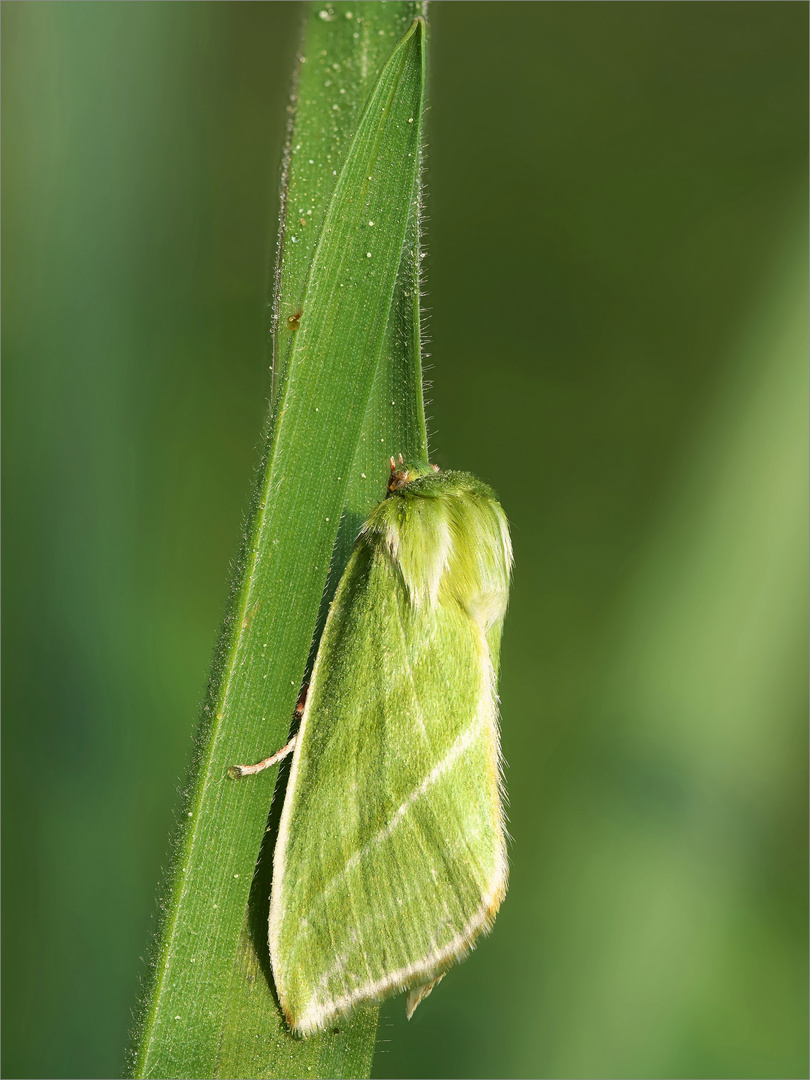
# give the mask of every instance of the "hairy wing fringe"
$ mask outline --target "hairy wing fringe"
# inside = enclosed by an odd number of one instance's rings
[[[504,861],[499,870],[499,880],[485,897],[472,919],[447,946],[433,954],[397,970],[382,978],[358,987],[354,990],[330,1001],[310,1003],[298,1019],[285,1014],[292,1031],[303,1036],[311,1035],[322,1029],[338,1016],[346,1014],[358,1006],[381,1002],[386,998],[391,990],[412,990],[430,982],[434,984],[451,966],[462,961],[473,947],[477,938],[491,930],[497,912],[506,892],[507,869]]]

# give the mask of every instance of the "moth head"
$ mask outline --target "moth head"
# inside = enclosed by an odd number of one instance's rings
[[[398,454],[398,460],[391,456],[390,463],[391,471],[387,488],[389,493],[396,492],[414,480],[431,475],[439,471],[438,466],[422,461],[416,461],[412,463],[405,463],[402,454]]]

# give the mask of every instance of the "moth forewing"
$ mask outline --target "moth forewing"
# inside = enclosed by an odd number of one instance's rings
[[[409,1015],[450,966],[463,958],[481,932],[489,929],[506,890],[507,868],[501,789],[496,685],[501,626],[506,606],[512,556],[506,519],[491,490],[467,473],[436,473],[430,465],[393,463],[389,493],[365,523],[338,588],[322,637],[294,752],[275,853],[269,927],[270,952],[278,995],[291,1028],[304,1036],[319,1030],[353,1007],[409,990]]]

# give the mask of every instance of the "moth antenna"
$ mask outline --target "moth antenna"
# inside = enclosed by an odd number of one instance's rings
[[[403,455],[400,453],[398,456],[399,463],[402,464],[404,463]]]
[[[390,464],[391,472],[393,473],[396,468],[396,464],[393,455],[390,459]]]

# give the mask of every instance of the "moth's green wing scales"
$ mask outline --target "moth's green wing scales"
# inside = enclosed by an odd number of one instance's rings
[[[396,492],[375,510],[364,527],[338,589],[321,641],[292,765],[275,855],[270,917],[270,950],[278,993],[291,1027],[303,1034],[313,1033],[356,1005],[410,989],[413,1002],[489,928],[506,889],[507,870],[500,788],[496,683],[497,649],[507,596],[511,555],[505,516],[487,487],[463,473],[425,476]]]

